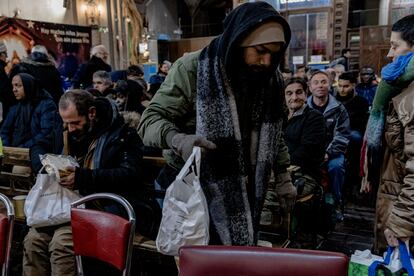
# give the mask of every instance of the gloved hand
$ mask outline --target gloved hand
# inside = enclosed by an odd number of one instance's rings
[[[278,196],[278,199],[281,207],[283,211],[287,212],[291,212],[292,211],[295,204],[297,193],[296,189],[292,183],[291,177],[289,172],[285,172],[281,173],[276,176],[276,180],[275,189]]]
[[[192,135],[180,133],[173,135],[171,142],[171,146],[174,151],[183,158],[184,162],[185,161],[189,158],[192,153],[193,148],[194,146],[198,146],[202,148],[212,150],[212,149],[216,149],[216,145],[212,142],[208,140],[200,135]]]

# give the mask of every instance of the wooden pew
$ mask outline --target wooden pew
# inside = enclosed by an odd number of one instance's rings
[[[166,163],[165,159],[162,157],[144,156],[143,159],[143,171],[145,172],[145,176],[147,181],[151,181],[155,180],[156,177],[161,169]],[[147,174],[150,173],[150,175]]]
[[[33,185],[34,185],[35,177],[31,169],[31,164],[29,150],[28,148],[7,147],[3,147],[3,152],[1,168],[0,173],[0,191],[4,193],[9,196],[12,196],[22,194],[27,194]]]
[[[31,169],[31,162],[28,148],[4,147],[1,167],[0,172],[0,191],[10,196],[23,194],[27,194],[32,186],[34,185],[35,177]],[[164,157],[149,157],[145,156],[143,159],[143,170],[145,173],[145,183],[152,186],[153,181],[162,167],[165,163]],[[13,170],[13,166],[19,166],[19,170]]]

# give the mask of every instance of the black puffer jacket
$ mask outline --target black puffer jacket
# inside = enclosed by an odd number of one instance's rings
[[[288,147],[292,165],[300,166],[303,172],[312,176],[318,181],[320,177],[320,167],[323,161],[325,150],[325,145],[326,129],[323,115],[318,111],[310,109],[307,105],[304,110],[290,118],[285,127],[285,140]]]
[[[111,66],[104,62],[102,59],[95,56],[92,56],[90,60],[79,67],[72,81],[73,88],[79,88],[86,89],[92,86],[93,74],[97,71],[98,71],[102,70],[107,72],[111,72]]]
[[[365,133],[365,129],[367,124],[369,113],[369,106],[368,101],[364,98],[353,93],[353,94],[347,97],[341,97],[338,93],[335,98],[344,105],[348,113],[350,121],[350,129],[358,131],[363,135]]]
[[[135,194],[140,186],[142,159],[142,142],[134,129],[128,127],[112,102],[105,98],[96,98],[97,117],[101,126],[108,126],[100,128],[100,132],[97,136],[97,144],[93,154],[93,163],[94,169],[84,168],[77,168],[75,176],[75,187],[79,189],[80,193],[84,195],[99,192],[113,192],[128,197]]]
[[[28,58],[23,59],[20,63],[15,65],[12,69],[10,73],[10,79],[12,79],[16,74],[21,73],[27,73],[33,76],[39,83],[41,88],[45,89],[52,97],[57,106],[63,92],[62,83],[59,72],[56,68],[54,63],[48,58],[48,56],[42,53],[35,53],[37,52],[31,54]]]
[[[114,103],[106,98],[101,97],[96,99],[97,116],[100,120],[99,125],[100,133],[97,134],[98,139],[95,150],[93,154],[93,163],[94,169],[84,168],[77,168],[75,174],[75,189],[79,189],[80,193],[84,195],[100,192],[108,192],[117,194],[126,198],[132,206],[139,218],[136,229],[140,234],[153,239],[156,237],[161,216],[161,211],[159,207],[152,197],[152,193],[145,189],[141,182],[142,176],[142,154],[143,144],[136,131],[125,124],[123,118],[118,112]],[[102,203],[107,211],[120,215],[124,213],[116,206]]]

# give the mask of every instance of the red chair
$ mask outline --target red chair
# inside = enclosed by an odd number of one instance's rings
[[[297,276],[301,275],[312,276],[346,276],[348,271],[348,257],[341,253],[283,248],[248,247],[236,246],[190,246],[180,248],[179,268],[180,276],[237,276],[241,275],[256,276]]]
[[[6,214],[0,213],[0,263],[2,267],[2,275],[4,276],[9,274],[9,266],[11,243],[12,245],[13,231],[15,214],[13,205],[8,197],[0,193],[0,200],[5,206],[6,210]]]
[[[135,229],[135,223],[136,219],[134,211],[129,202],[122,197],[114,194],[106,193],[97,193],[82,198],[72,203],[71,216],[71,220],[74,249],[77,265],[78,275],[84,275],[81,259],[81,256],[91,257],[110,264],[122,272],[124,276],[129,275]],[[113,214],[101,211],[82,208],[84,203],[98,199],[113,200],[124,207],[128,216],[128,220]]]

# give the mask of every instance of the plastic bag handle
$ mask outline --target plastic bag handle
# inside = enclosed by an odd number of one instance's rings
[[[377,269],[381,268],[386,274],[387,272],[388,271],[383,269],[385,268],[383,266],[389,265],[389,264],[391,260],[391,256],[395,248],[393,247],[388,246],[387,248],[387,252],[385,256],[384,261],[375,261],[369,266],[368,271],[368,276],[375,276],[376,274]],[[391,273],[390,274],[391,276]]]
[[[399,243],[399,258],[401,262],[403,268],[407,271],[408,275],[409,276],[414,276],[414,269],[411,262],[410,255],[408,251],[408,249],[405,243],[398,239]],[[378,269],[381,269],[387,274],[388,271],[384,270],[384,266],[386,266],[390,264],[392,254],[396,248],[394,247],[390,247],[390,245],[387,249],[387,253],[386,253],[384,261],[374,261],[369,267],[368,272],[368,276],[375,276]]]
[[[195,163],[196,175],[199,176],[200,172],[200,168],[201,152],[201,148],[196,146],[194,148],[193,146],[193,151],[189,158],[187,160],[185,164],[178,175],[177,175],[176,179],[182,179],[185,177],[185,173],[187,173],[191,166]]]
[[[409,251],[405,243],[399,240],[400,259],[402,266],[407,272],[408,274],[408,276],[414,276],[414,269],[411,262]]]

